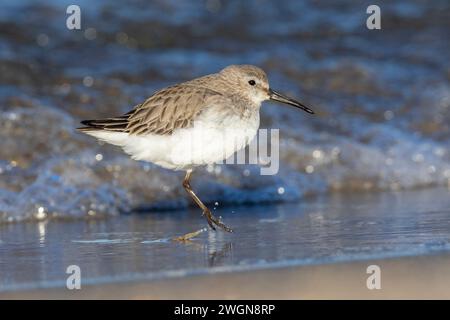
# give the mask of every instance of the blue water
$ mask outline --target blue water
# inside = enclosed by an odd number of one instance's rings
[[[298,204],[255,206],[238,206],[218,207],[215,212],[236,230],[233,234],[208,231],[185,243],[175,242],[170,238],[203,228],[205,223],[198,210],[139,213],[106,219],[99,219],[8,224],[0,225],[0,291],[46,287],[58,287],[65,288],[66,270],[69,265],[77,265],[81,268],[82,285],[126,281],[138,281],[182,277],[190,275],[291,266],[430,254],[450,253],[450,193],[448,189],[437,189],[326,197],[306,200]]]
[[[0,209],[0,223],[33,219],[43,221],[57,217],[94,217],[113,216],[142,207],[149,209],[186,208],[190,203],[180,186],[181,175],[159,169],[155,166],[131,161],[116,148],[102,145],[74,130],[82,119],[108,116],[124,113],[161,87],[213,72],[233,63],[252,63],[267,70],[272,87],[296,97],[318,112],[312,117],[287,107],[267,103],[262,107],[261,127],[280,129],[280,172],[275,176],[260,176],[254,166],[220,166],[199,171],[194,177],[194,184],[206,202],[226,204],[299,201],[307,195],[322,195],[334,193],[394,191],[448,185],[450,180],[450,152],[449,17],[450,7],[448,1],[382,1],[382,30],[368,31],[365,26],[367,2],[341,1],[209,1],[161,1],[143,2],[81,1],[82,30],[70,31],[65,26],[67,1],[2,1],[0,13]]]

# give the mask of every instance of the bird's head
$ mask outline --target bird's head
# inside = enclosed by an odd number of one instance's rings
[[[301,109],[311,114],[315,114],[312,110],[301,103],[278,92],[270,88],[266,73],[261,69],[255,66],[249,65],[231,65],[220,71],[220,74],[224,80],[240,94],[245,96],[245,97],[259,106],[264,101],[269,100],[281,102]]]

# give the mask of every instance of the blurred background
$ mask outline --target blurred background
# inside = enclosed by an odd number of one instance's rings
[[[208,167],[197,176],[198,192],[210,203],[248,203],[293,201],[319,194],[411,189],[449,184],[450,178],[450,68],[449,55],[450,6],[448,1],[380,1],[382,30],[367,30],[366,25],[368,1],[271,1],[267,0],[233,1],[212,0],[200,1],[75,1],[81,8],[81,30],[68,30],[66,8],[74,1],[16,1],[4,0],[0,13],[0,222],[54,217],[93,216],[112,215],[142,206],[148,209],[183,208],[191,204],[179,184],[179,174],[162,170],[153,165],[135,162],[114,147],[100,145],[94,140],[75,131],[80,120],[122,114],[162,87],[216,71],[230,64],[253,64],[262,67],[268,74],[272,86],[297,98],[318,112],[314,118],[287,107],[268,103],[262,107],[262,128],[280,128],[281,171],[277,176],[260,176],[257,168],[250,166]]]
[[[91,283],[161,278],[194,274],[323,263],[448,252],[450,248],[450,45],[450,3],[446,1],[377,1],[381,9],[381,30],[366,29],[367,9],[372,1],[166,0],[144,1],[115,1],[97,0],[59,1],[3,0],[0,8],[0,290],[65,285],[67,265],[78,264]],[[180,185],[182,174],[165,170],[151,164],[132,161],[122,151],[75,131],[81,120],[123,114],[162,87],[215,72],[230,64],[254,64],[266,70],[272,87],[296,98],[317,111],[314,116],[278,104],[263,104],[261,128],[280,128],[280,173],[262,177],[258,166],[211,166],[198,171],[192,181],[195,190],[237,233],[206,232],[192,243],[182,245],[171,242],[170,237],[203,228],[205,223]],[[423,273],[420,266],[413,278],[427,279],[414,290],[396,287],[398,293],[429,293],[440,284],[445,286],[436,295],[448,294],[449,277],[444,281],[435,272]],[[276,297],[289,297],[312,276],[286,278],[279,287],[281,273],[276,272],[269,291],[257,288],[250,292],[268,297],[273,288],[289,288]],[[73,3],[81,8],[81,30],[68,30],[66,8]],[[357,273],[356,286],[366,294],[365,271],[358,266],[352,274],[342,278],[332,265],[329,278],[345,281]],[[213,285],[199,286],[200,293],[220,297],[229,280],[216,278]],[[167,297],[190,294],[191,283],[183,287],[176,284]],[[232,287],[228,297],[239,297],[239,292]],[[319,283],[303,286],[306,294]],[[401,264],[398,271],[413,270]],[[128,294],[127,290],[103,290]],[[262,283],[260,277],[250,285]]]

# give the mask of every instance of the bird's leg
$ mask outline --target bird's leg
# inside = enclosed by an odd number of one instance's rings
[[[216,229],[215,225],[220,227],[224,230],[228,232],[232,232],[232,229],[227,226],[214,216],[211,212],[202,202],[194,192],[191,187],[190,183],[190,179],[192,172],[192,170],[188,170],[183,181],[183,186],[187,192],[196,203],[202,210],[203,214],[206,218],[209,225],[213,230],[217,230]]]

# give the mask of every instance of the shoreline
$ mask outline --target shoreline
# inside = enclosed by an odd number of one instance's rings
[[[450,262],[450,218],[448,189],[435,189],[426,191],[370,196],[337,197],[294,204],[274,206],[254,206],[238,210],[239,214],[230,213],[230,208],[218,208],[215,213],[224,216],[231,225],[239,227],[239,232],[232,234],[210,231],[200,234],[195,239],[181,243],[170,239],[189,230],[199,230],[201,222],[195,212],[148,213],[140,215],[119,216],[107,220],[13,224],[1,227],[0,299],[56,298],[61,299],[123,298],[138,299],[280,299],[298,299],[321,298],[327,299],[428,298],[450,298],[448,291],[450,280],[446,273]],[[368,275],[365,269],[373,263],[381,267],[381,290],[368,290],[366,286]],[[81,291],[66,290],[67,268],[74,265],[81,269]]]
[[[450,299],[450,273],[447,268],[450,263],[450,254],[414,256],[408,257],[347,262],[328,264],[273,268],[248,271],[226,272],[157,280],[131,281],[105,284],[85,285],[79,290],[56,288],[37,289],[0,293],[0,299],[202,299],[327,299]],[[367,279],[370,275],[366,272],[369,265],[379,265],[381,272],[381,289],[369,290],[366,285]]]

